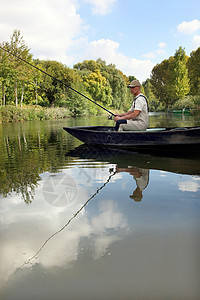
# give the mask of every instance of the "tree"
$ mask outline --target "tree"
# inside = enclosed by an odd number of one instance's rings
[[[144,83],[143,81],[142,87],[143,86],[145,96],[147,97],[150,111],[156,111],[160,109],[160,104],[158,100],[152,91],[152,86],[150,80],[151,79],[147,79]]]
[[[73,116],[89,114],[91,113],[96,114],[98,110],[95,110],[95,105],[87,100],[85,98],[74,91],[70,89],[69,88],[66,92],[66,105],[67,107],[70,111]],[[83,80],[77,70],[70,70],[71,74],[71,87],[82,94],[88,97],[90,97],[89,93],[87,92],[83,83]]]
[[[175,53],[175,55],[167,60],[162,61],[162,63],[158,64],[153,68],[151,76],[150,82],[152,86],[152,90],[155,95],[159,100],[159,101],[163,103],[166,109],[167,109],[171,106],[177,101],[183,98],[188,94],[190,89],[189,84],[188,72],[187,67],[187,57],[184,50],[181,46]]]
[[[5,105],[6,103],[6,88],[7,84],[8,84],[12,77],[12,70],[10,67],[9,61],[8,58],[8,54],[4,49],[4,48],[6,49],[8,45],[6,43],[2,43],[1,45],[0,52],[0,77],[2,88],[2,104]]]
[[[66,88],[62,83],[63,81],[66,85],[70,86],[71,80],[70,81],[70,76],[68,76],[69,70],[66,66],[61,63],[54,61],[46,60],[48,61],[41,61],[40,64],[41,65],[43,70],[48,74],[49,74],[54,77],[53,78],[44,74],[42,74],[42,80],[40,86],[40,91],[41,93],[45,93],[45,95],[48,100],[49,105],[53,107],[54,106],[59,106],[61,99],[65,99],[66,98],[65,93]]]
[[[190,58],[189,58],[187,63],[188,71],[188,75],[190,79],[190,91],[191,95],[200,95],[200,47],[195,51],[194,51],[190,54]]]
[[[180,48],[175,52],[173,63],[172,76],[172,91],[173,97],[175,100],[179,100],[184,98],[189,92],[190,88],[189,83],[188,73],[187,64],[187,59],[188,59],[185,53],[185,51],[182,47],[178,47]]]
[[[162,63],[156,65],[153,69],[151,75],[150,82],[152,86],[152,91],[158,100],[164,105],[167,110],[176,100],[177,99],[173,99],[172,92],[171,93],[172,79],[172,74],[171,74],[173,67],[172,69],[174,59],[175,58],[171,57],[167,60],[162,61]]]
[[[81,63],[78,63],[74,65],[74,69],[81,70],[81,71],[88,70],[93,72],[98,69],[100,69],[100,63],[98,61],[90,60],[85,60]]]
[[[114,64],[110,64],[107,66],[105,61],[99,58],[97,61],[101,66],[100,70],[102,75],[107,79],[112,90],[112,102],[111,106],[117,109],[121,109],[126,110],[130,107],[130,102],[132,101],[132,97],[127,88],[127,86],[129,83],[129,79],[119,70],[118,70]]]
[[[89,76],[84,76],[83,79],[86,89],[94,100],[97,101],[98,101],[109,106],[112,102],[111,88],[105,77],[101,75],[100,70],[99,71],[98,69],[93,72],[90,73]]]
[[[25,63],[19,59],[14,56],[10,55],[9,59],[13,73],[12,76],[14,82],[15,90],[15,105],[18,106],[18,83],[20,83],[22,88],[22,95],[24,91],[24,82],[29,80],[31,76],[31,71],[30,66],[29,66]],[[13,34],[10,41],[10,44],[7,45],[10,52],[28,62],[32,62],[32,56],[29,52],[30,50],[23,39],[19,30],[14,30]]]

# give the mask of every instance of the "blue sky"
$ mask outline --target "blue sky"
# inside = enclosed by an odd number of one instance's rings
[[[157,64],[173,55],[177,49],[181,46],[185,49],[187,55],[200,46],[200,1],[194,0],[189,1],[171,0],[166,1],[148,0],[138,1],[130,0],[30,0],[0,0],[0,42],[9,40],[12,35],[14,29],[19,29],[35,58],[46,59],[53,59],[61,62],[70,67],[77,63],[87,59],[96,59],[100,57],[108,64],[112,63],[126,75],[133,75],[141,81],[143,81],[150,77],[152,68]]]

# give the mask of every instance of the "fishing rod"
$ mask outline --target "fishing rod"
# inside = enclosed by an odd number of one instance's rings
[[[64,82],[49,74],[43,70],[32,64],[15,54],[14,54],[1,46],[0,46],[2,50],[6,51],[9,54],[24,62],[34,68],[38,70],[48,76],[52,78],[62,84],[68,88],[72,90],[78,94],[84,97],[88,100],[95,104],[109,113],[112,116],[109,116],[109,119],[112,119],[113,115],[114,116],[116,115],[104,107],[88,97],[83,94],[70,86],[65,83]]]

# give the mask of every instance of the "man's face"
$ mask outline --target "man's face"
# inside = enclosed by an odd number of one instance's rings
[[[138,94],[138,92],[140,88],[136,86],[137,87],[131,87],[130,90],[131,88],[131,93],[134,95]]]

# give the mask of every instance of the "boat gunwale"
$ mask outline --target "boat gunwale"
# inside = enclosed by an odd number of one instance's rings
[[[137,135],[146,134],[150,135],[148,134],[163,133],[161,134],[168,133],[175,133],[186,132],[196,130],[200,130],[200,126],[188,127],[165,127],[167,128],[161,127],[151,127],[147,129],[151,129],[150,131],[146,130],[147,131],[121,131],[109,130],[110,129],[114,129],[114,127],[110,126],[76,126],[74,127],[63,127],[63,129],[79,130],[83,131],[92,132],[96,132],[108,134],[135,134]],[[98,128],[107,128],[108,130],[98,130]]]

